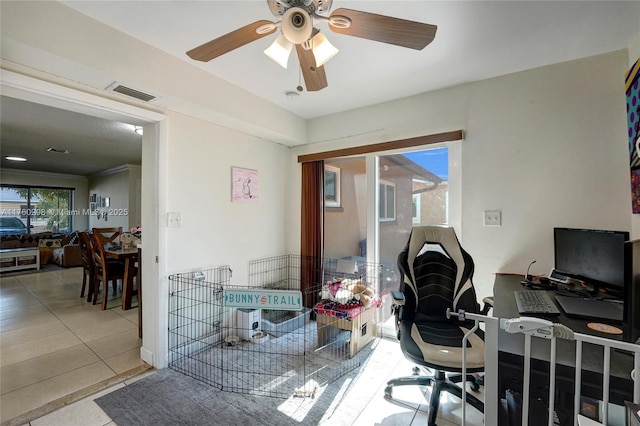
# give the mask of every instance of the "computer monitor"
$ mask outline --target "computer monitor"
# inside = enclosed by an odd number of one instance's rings
[[[629,240],[629,233],[625,231],[612,231],[585,229],[554,228],[555,269],[564,275],[572,277],[591,285],[596,289],[603,289],[615,296],[624,297],[625,285],[625,272],[630,262],[624,243]]]

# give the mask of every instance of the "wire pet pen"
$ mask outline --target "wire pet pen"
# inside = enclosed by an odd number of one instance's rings
[[[224,391],[272,397],[287,398],[293,395],[312,396],[319,386],[327,384],[360,366],[368,351],[363,351],[354,357],[350,356],[348,337],[336,335],[330,342],[318,346],[318,331],[311,307],[318,300],[325,275],[335,277],[336,272],[331,261],[317,262],[300,256],[286,255],[249,262],[249,286],[230,285],[231,271],[228,266],[197,272],[174,274],[169,277],[171,289],[169,308],[169,367]],[[283,309],[241,309],[227,306],[223,295],[233,290],[256,290],[278,295],[282,291],[298,291],[305,303],[300,312]]]
[[[211,349],[219,346],[224,337],[222,331],[224,308],[223,310],[222,291],[224,286],[228,285],[231,277],[231,269],[227,266],[202,271],[174,274],[169,277],[170,285],[169,312],[169,367],[175,370],[207,383],[215,385],[222,382],[221,373],[218,369],[210,367],[222,364],[222,352]]]

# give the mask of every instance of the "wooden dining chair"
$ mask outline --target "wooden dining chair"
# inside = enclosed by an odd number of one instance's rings
[[[110,245],[119,245],[119,239],[122,234],[122,227],[104,227],[102,228],[92,228],[93,234],[99,233],[103,239],[105,244]]]
[[[108,283],[112,282],[115,295],[117,292],[117,280],[123,281],[125,268],[123,262],[111,261],[107,260],[105,247],[108,243],[112,243],[116,239],[103,235],[100,228],[93,228],[92,238],[93,244],[93,255],[95,272],[93,290],[93,304],[97,304],[97,299],[101,282],[103,289],[101,307],[102,310],[106,310],[108,291]],[[108,235],[112,231],[107,231]]]
[[[87,290],[87,302],[91,301],[94,293],[95,271],[93,253],[91,238],[87,232],[79,232],[79,244],[81,249],[83,268],[83,279],[80,297],[84,297],[85,289]],[[88,283],[88,289],[86,288]]]

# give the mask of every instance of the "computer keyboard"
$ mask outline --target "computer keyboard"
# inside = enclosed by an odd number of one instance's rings
[[[539,290],[518,290],[514,292],[519,314],[559,315],[560,314],[559,310],[551,299],[547,292]]]

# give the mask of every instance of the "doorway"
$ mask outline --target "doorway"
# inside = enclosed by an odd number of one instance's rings
[[[166,207],[160,203],[158,194],[166,190],[166,171],[162,165],[162,160],[166,155],[166,117],[161,114],[57,85],[8,71],[2,69],[0,76],[0,87],[4,95],[49,106],[116,121],[138,124],[144,128],[143,143],[143,153],[142,188],[141,223],[144,229],[150,230],[145,236],[142,254],[142,274],[146,282],[152,283],[143,294],[144,311],[141,319],[144,331],[142,346],[140,350],[140,358],[148,364],[160,368],[166,365],[166,349],[166,337],[161,323],[166,320],[166,302],[158,295],[166,293],[167,285],[163,277],[165,268],[164,260],[156,255],[164,250],[166,238],[165,230],[159,226],[159,217],[166,213]]]
[[[156,284],[143,293],[143,302],[149,308],[144,311],[142,319],[145,332],[141,352],[141,358],[150,365],[161,367],[166,366],[166,337],[161,323],[166,323],[166,301],[158,295],[166,293],[168,285],[165,279],[165,260],[157,254],[164,251],[166,244],[166,230],[159,226],[159,218],[166,214],[166,207],[160,202],[159,195],[166,191],[166,171],[163,161],[166,157],[167,136],[166,117],[162,114],[75,90],[5,70],[0,71],[0,87],[4,95],[59,108],[116,121],[135,123],[143,127],[143,163],[145,167],[142,172],[142,226],[155,232],[148,232],[144,242],[145,246],[142,253],[142,274],[145,279]]]

